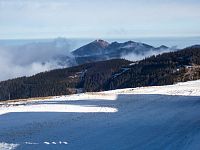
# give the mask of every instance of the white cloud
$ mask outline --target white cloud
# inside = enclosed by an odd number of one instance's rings
[[[161,54],[167,52],[173,51],[178,48],[174,47],[171,47],[173,48],[165,49],[161,49],[157,51],[154,50],[148,51],[143,54],[130,53],[126,55],[122,56],[122,58],[132,61],[138,61],[151,56],[155,55],[155,56],[159,54]]]
[[[49,42],[38,43],[34,43],[20,46],[14,46],[0,47],[0,70],[1,72],[0,77],[0,81],[12,78],[23,76],[28,76],[41,72],[51,70],[56,68],[67,67],[67,62],[64,66],[58,63],[59,61],[58,57],[62,55],[66,56],[70,56],[69,50],[70,46],[67,41],[61,39],[57,39],[57,40]]]

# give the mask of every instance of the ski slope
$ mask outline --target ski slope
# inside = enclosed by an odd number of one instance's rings
[[[175,85],[148,87],[129,89],[124,89],[95,93],[88,93],[66,96],[59,96],[46,99],[42,99],[26,101],[9,101],[0,103],[0,150],[36,150],[42,150],[46,149],[51,150],[126,150],[200,150],[200,80],[181,83]]]

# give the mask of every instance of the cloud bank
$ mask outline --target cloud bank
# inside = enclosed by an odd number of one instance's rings
[[[130,53],[126,55],[124,55],[120,58],[126,59],[132,61],[138,61],[151,56],[155,55],[155,56],[159,54],[162,54],[163,53],[177,50],[177,47],[170,47],[172,48],[164,49],[159,49],[158,51],[152,50],[146,52],[142,54]]]
[[[46,42],[40,43],[40,42],[28,44],[17,46],[0,46],[0,71],[1,69],[0,81],[22,76],[29,76],[35,74],[39,72],[51,70],[57,68],[67,67],[69,65],[66,57],[66,62],[61,64],[58,58],[61,56],[71,56],[69,50],[67,49],[70,49],[70,45],[67,41],[67,40],[62,39],[58,39],[51,42]]]

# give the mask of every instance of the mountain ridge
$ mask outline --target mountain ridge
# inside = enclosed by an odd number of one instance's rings
[[[106,41],[99,39],[100,40],[96,40],[77,49],[73,51],[72,52],[73,57],[74,56],[77,63],[78,64],[82,64],[90,62],[101,61],[111,59],[116,59],[123,58],[123,56],[131,54],[140,55],[144,55],[149,52],[158,52],[164,50],[170,49],[170,48],[164,45],[162,45],[159,47],[154,47],[150,45],[143,43],[131,41],[128,41],[120,43],[115,41],[115,42],[110,43]]]

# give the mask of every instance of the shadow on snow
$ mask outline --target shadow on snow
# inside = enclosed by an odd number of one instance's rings
[[[15,143],[19,144],[16,150],[27,149],[51,149],[74,149],[72,150],[87,149],[115,149],[122,150],[128,149],[141,150],[146,149],[151,150],[178,149],[200,149],[200,96],[184,96],[152,95],[147,95],[119,94],[116,100],[73,100],[61,101],[57,100],[53,101],[43,101],[30,104],[33,105],[53,104],[70,105],[80,105],[86,107],[96,106],[99,107],[108,107],[117,108],[118,111],[114,113],[98,112],[92,113],[72,112],[14,112],[6,114],[0,116],[0,143]]]

